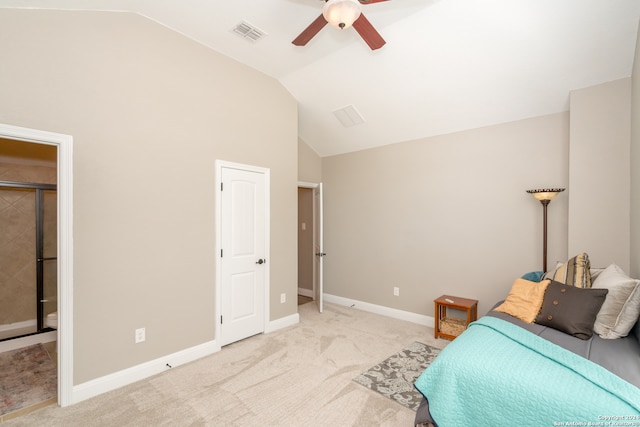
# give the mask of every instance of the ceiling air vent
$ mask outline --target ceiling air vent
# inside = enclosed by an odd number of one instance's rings
[[[245,39],[250,41],[255,42],[262,38],[266,33],[251,24],[247,23],[246,21],[242,21],[236,26],[232,30],[232,31]]]
[[[365,120],[362,116],[356,109],[353,105],[350,105],[334,111],[333,112],[334,114],[344,127],[349,127],[364,123]]]

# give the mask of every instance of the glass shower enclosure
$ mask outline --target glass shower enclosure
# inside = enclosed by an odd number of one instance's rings
[[[0,341],[51,331],[57,328],[57,197],[56,185],[24,182],[0,181]]]

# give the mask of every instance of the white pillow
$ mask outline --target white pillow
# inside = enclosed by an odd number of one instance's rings
[[[600,274],[601,273],[606,269],[604,268],[597,268],[592,267],[590,270],[591,280],[593,284],[594,282]]]
[[[594,326],[594,331],[603,338],[612,339],[624,337],[628,335],[638,319],[640,312],[640,280],[633,279],[627,276],[619,266],[612,264],[599,274],[592,286],[594,288],[605,288],[609,290],[605,300],[597,316]]]

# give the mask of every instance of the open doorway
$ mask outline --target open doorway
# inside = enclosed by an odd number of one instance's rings
[[[298,305],[304,304],[314,300],[314,279],[313,264],[314,260],[313,211],[313,188],[298,187]]]
[[[57,301],[58,297],[57,264],[57,231],[58,225],[57,210],[57,146],[0,138],[0,277],[0,367],[5,389],[9,391],[8,399],[0,402],[0,415],[4,417],[49,403],[57,403],[57,367],[58,363],[57,340]]]
[[[319,311],[323,312],[323,259],[325,255],[323,247],[323,220],[322,183],[317,184],[311,183],[299,183],[298,189],[298,304],[315,301]]]
[[[67,406],[73,402],[73,367],[72,363],[73,345],[73,307],[72,303],[73,287],[73,233],[72,222],[73,200],[72,184],[73,180],[73,152],[72,148],[73,138],[69,135],[62,134],[4,124],[0,124],[0,138],[12,141],[18,141],[40,145],[55,146],[57,153],[57,173],[56,182],[57,190],[55,199],[57,212],[56,248],[57,314],[57,335],[56,340],[57,362],[57,403],[61,406]],[[10,341],[29,340],[29,336]],[[53,324],[51,317],[49,324]]]

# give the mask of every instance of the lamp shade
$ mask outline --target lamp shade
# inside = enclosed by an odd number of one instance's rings
[[[540,201],[547,200],[551,200],[555,198],[559,193],[565,190],[564,188],[552,188],[550,189],[541,189],[527,190],[527,192],[533,195],[536,199]]]
[[[334,27],[340,29],[345,29],[350,27],[356,19],[358,19],[361,13],[361,4],[356,0],[328,0],[323,7],[323,15],[327,22]]]

